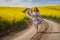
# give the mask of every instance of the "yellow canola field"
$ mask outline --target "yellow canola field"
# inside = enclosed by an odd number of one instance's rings
[[[47,6],[43,7],[38,7],[39,10],[41,15],[52,16],[52,17],[57,16],[55,17],[60,18],[60,6]]]
[[[0,18],[1,16],[3,20],[8,20],[6,21],[12,22],[14,19],[14,21],[18,21],[22,19],[27,15],[23,13],[23,10],[26,8],[22,8],[10,7],[0,7]]]

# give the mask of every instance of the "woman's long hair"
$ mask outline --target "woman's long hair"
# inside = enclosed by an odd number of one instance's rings
[[[38,8],[36,6],[34,9],[34,13],[35,11],[38,12],[39,12]]]

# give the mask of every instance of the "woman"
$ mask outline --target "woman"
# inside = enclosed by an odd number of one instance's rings
[[[33,14],[32,12],[32,17],[33,23],[36,29],[37,34],[38,32],[38,26],[40,22],[41,24],[41,19],[39,11],[37,7],[35,7],[34,10]]]
[[[40,22],[41,17],[40,19],[40,14],[38,8],[36,7],[35,6],[33,14],[32,11],[29,7],[26,11],[27,15],[30,19],[32,19],[34,25],[36,29],[36,33],[38,33],[38,25],[41,21]]]

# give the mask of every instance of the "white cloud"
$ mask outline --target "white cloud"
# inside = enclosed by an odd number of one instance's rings
[[[16,6],[27,7],[31,7],[32,5],[32,0],[24,1],[26,0],[0,0],[0,6]]]

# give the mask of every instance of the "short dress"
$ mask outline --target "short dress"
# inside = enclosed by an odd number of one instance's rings
[[[32,15],[32,20],[34,25],[37,25],[41,22],[40,18],[41,20],[40,13],[38,12],[33,12]]]

